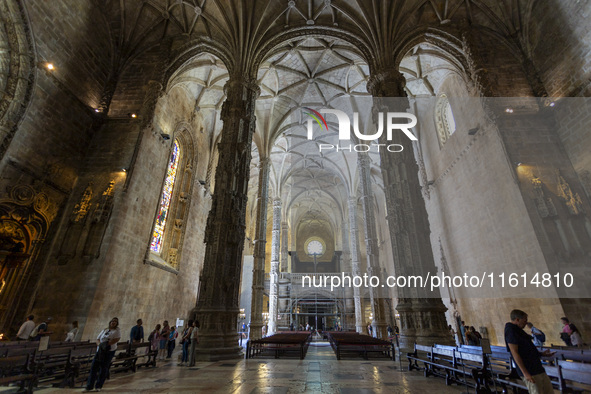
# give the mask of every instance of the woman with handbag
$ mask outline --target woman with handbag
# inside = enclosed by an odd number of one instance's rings
[[[188,361],[189,349],[191,341],[190,336],[191,338],[191,333],[193,329],[193,321],[189,319],[187,327],[183,331],[181,337],[182,353],[182,357],[181,362],[177,365],[182,366],[187,365]]]
[[[119,323],[118,318],[114,317],[109,323],[108,327],[101,331],[97,338],[97,351],[92,363],[90,372],[84,392],[88,392],[93,391],[96,387],[96,391],[100,391],[107,377],[111,362],[117,347],[117,343],[121,337],[121,333],[117,323]]]

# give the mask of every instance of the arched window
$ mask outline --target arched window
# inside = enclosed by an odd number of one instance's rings
[[[173,147],[173,151],[169,162],[163,189],[161,196],[159,210],[156,218],[156,222],[154,226],[152,240],[150,246],[151,251],[155,253],[160,254],[162,250],[162,245],[170,209],[170,205],[177,176],[178,167],[181,151],[178,141],[175,139]]]
[[[449,138],[456,130],[456,125],[451,106],[447,97],[445,94],[441,94],[436,103],[435,110],[435,120],[436,126],[440,147],[442,147]]]
[[[155,213],[150,242],[147,253],[146,263],[177,273],[178,271],[190,202],[194,179],[193,169],[194,153],[192,139],[188,130],[182,129],[177,132],[173,142],[164,180],[162,186],[159,202]]]

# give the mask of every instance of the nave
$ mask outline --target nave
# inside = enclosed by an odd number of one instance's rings
[[[465,387],[447,386],[441,379],[426,379],[420,371],[408,372],[406,357],[400,365],[399,357],[395,362],[384,359],[374,360],[350,359],[337,361],[332,350],[327,342],[312,342],[304,360],[286,359],[268,359],[230,360],[215,362],[198,362],[194,368],[190,368],[177,366],[176,360],[159,363],[156,369],[140,369],[135,373],[114,374],[105,384],[101,392],[122,394],[129,393],[179,393],[260,394],[264,393],[283,394],[300,393],[359,394],[388,393],[399,394],[431,392],[444,394],[465,392]],[[71,389],[55,388],[41,384],[35,393],[74,393],[81,392],[82,388]],[[1,388],[0,392],[16,392],[16,388]]]

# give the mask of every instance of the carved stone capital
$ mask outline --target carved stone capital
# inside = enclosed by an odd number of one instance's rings
[[[390,68],[383,70],[379,70],[372,72],[367,83],[368,92],[372,94],[373,97],[407,97],[406,93],[404,89],[406,85],[406,81],[403,75],[395,68]]]

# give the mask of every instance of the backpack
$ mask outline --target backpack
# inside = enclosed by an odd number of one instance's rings
[[[546,336],[541,330],[537,329],[539,333],[533,334],[534,336],[539,342],[544,343],[546,340]]]
[[[30,338],[34,338],[38,336],[40,326],[42,325],[40,324],[34,328],[31,332],[29,336]]]

